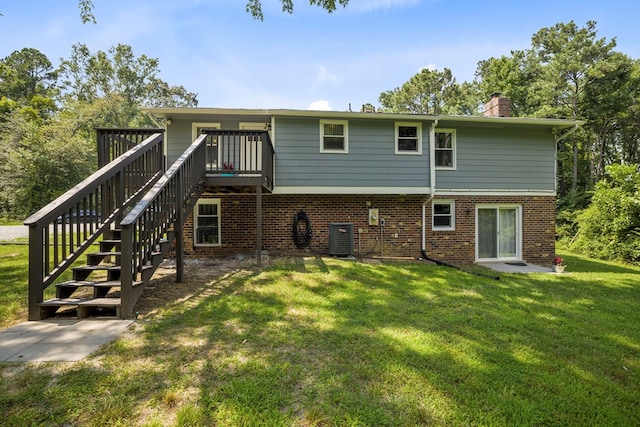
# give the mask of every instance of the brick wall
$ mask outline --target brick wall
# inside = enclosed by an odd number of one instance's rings
[[[349,222],[354,224],[354,243],[356,255],[369,256],[406,256],[421,257],[422,207],[428,196],[399,195],[263,195],[263,249],[273,253],[328,253],[329,224],[333,222]],[[516,204],[522,206],[523,227],[523,259],[529,262],[550,265],[554,257],[555,235],[555,197],[474,196],[442,197],[455,202],[455,231],[432,231],[431,226],[431,203],[427,203],[426,250],[431,257],[457,263],[472,263],[475,258],[475,208],[477,204]],[[220,198],[222,219],[221,234],[222,245],[217,247],[193,247],[192,218],[188,219],[185,229],[185,253],[190,256],[220,256],[255,253],[256,225],[256,194],[229,194],[217,195],[207,194],[202,197]],[[299,210],[304,210],[310,219],[313,235],[309,248],[297,249],[293,241],[292,230],[294,217]],[[379,217],[385,219],[385,228],[368,225],[369,207],[379,208]]]

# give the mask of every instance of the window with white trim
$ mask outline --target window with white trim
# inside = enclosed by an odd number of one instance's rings
[[[432,226],[433,230],[455,230],[455,201],[432,201]]]
[[[395,154],[422,154],[422,127],[421,123],[407,123],[395,122]]]
[[[348,153],[348,121],[344,120],[320,120],[320,151],[330,153]]]
[[[434,144],[435,152],[435,166],[439,169],[456,169],[456,134],[455,130],[441,129],[435,132],[435,140]]]
[[[220,203],[220,199],[212,199],[206,198],[204,199],[199,199],[194,207],[194,246],[221,246],[220,232],[221,226]]]

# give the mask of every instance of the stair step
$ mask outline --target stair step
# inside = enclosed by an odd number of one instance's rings
[[[91,281],[77,281],[71,280],[66,282],[60,283],[55,286],[60,287],[120,287],[121,283],[118,281],[101,281],[97,282]]]
[[[86,254],[87,256],[87,263],[90,265],[97,265],[101,263],[105,258],[115,256],[117,261],[117,257],[121,256],[121,252],[102,251],[96,252]]]
[[[38,304],[39,307],[54,307],[71,306],[75,306],[83,302],[88,300],[88,298],[53,298],[39,303]]]
[[[116,311],[115,316],[120,318],[121,298],[92,298],[78,303],[78,318],[84,318],[88,317],[95,309],[100,308],[115,308]]]
[[[87,256],[120,256],[122,252],[118,251],[102,251],[98,252],[88,253]]]
[[[110,230],[106,230],[104,234],[104,238],[108,240],[119,240],[121,236],[121,229],[108,229]]]
[[[85,266],[73,267],[72,270],[75,271],[120,271],[121,267],[120,266],[110,265],[83,265]]]

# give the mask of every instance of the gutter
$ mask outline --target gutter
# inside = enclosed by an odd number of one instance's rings
[[[562,135],[559,137],[555,138],[555,142],[558,143],[565,139],[566,138],[570,135],[574,133],[583,123],[584,122],[579,122],[576,124],[567,131]]]

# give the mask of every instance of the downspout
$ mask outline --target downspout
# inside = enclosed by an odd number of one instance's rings
[[[582,123],[579,123],[570,128],[569,130],[559,137],[555,138],[555,140],[556,144],[560,142],[573,133],[577,130]]]
[[[423,204],[422,211],[422,237],[421,248],[423,257],[427,260],[426,253],[426,204],[430,202],[434,198],[436,189],[435,157],[435,129],[439,121],[440,120],[436,118],[432,124],[429,133],[429,163],[430,177],[429,196]]]
[[[463,269],[462,267],[432,258],[426,253],[426,204],[430,202],[434,198],[436,189],[435,156],[435,129],[439,121],[437,118],[433,123],[430,130],[430,194],[423,204],[422,209],[422,245],[421,250],[422,258],[433,263],[440,266],[444,266],[458,270],[466,273],[499,280],[499,276],[490,275],[479,272]]]

